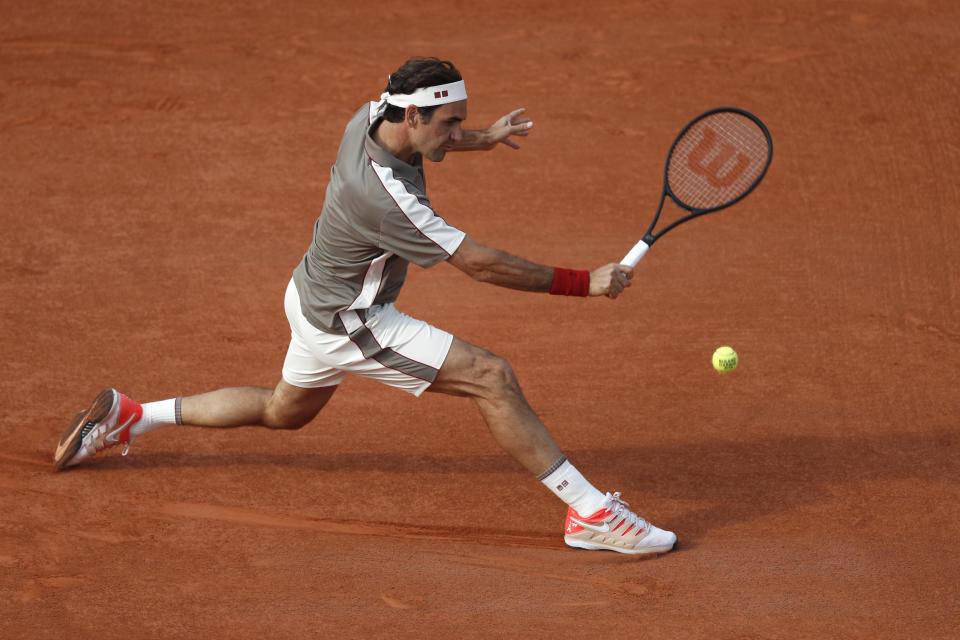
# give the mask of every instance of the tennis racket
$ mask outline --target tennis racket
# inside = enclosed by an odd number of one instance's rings
[[[669,152],[665,167],[664,186],[657,212],[645,235],[622,260],[621,264],[635,267],[655,241],[680,224],[697,217],[724,209],[743,199],[758,185],[766,173],[772,158],[772,139],[766,126],[753,114],[737,108],[716,108],[702,114],[689,123],[679,134]],[[667,195],[688,214],[663,227],[656,235],[652,232],[658,223]]]

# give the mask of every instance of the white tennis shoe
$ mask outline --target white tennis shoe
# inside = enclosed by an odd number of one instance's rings
[[[100,392],[95,398],[88,409],[77,414],[68,426],[62,436],[54,456],[54,462],[58,470],[78,464],[100,451],[120,444],[124,445],[123,454],[126,455],[132,443],[131,426],[141,419],[143,411],[141,405],[113,389],[107,389]]]
[[[598,511],[588,516],[582,516],[570,507],[567,514],[564,541],[568,546],[591,550],[609,550],[627,554],[656,554],[668,552],[676,546],[677,538],[674,533],[656,527],[627,509],[628,503],[622,500],[619,492],[606,494],[606,500]]]

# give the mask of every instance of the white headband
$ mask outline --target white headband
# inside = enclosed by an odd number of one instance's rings
[[[430,107],[465,100],[467,96],[463,80],[452,83],[417,89],[412,94],[385,94],[381,95],[381,101],[385,100],[388,104],[402,108],[412,105],[419,107]]]

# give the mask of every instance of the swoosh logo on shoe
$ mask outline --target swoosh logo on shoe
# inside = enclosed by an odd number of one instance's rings
[[[582,521],[572,517],[569,519],[574,523],[584,528],[597,532],[602,533],[606,533],[610,531],[610,527],[607,522],[603,522],[601,527],[599,526]]]
[[[116,436],[129,426],[133,421],[137,414],[131,414],[131,415],[124,424],[119,427],[115,430],[107,434],[105,437],[106,442],[113,443],[119,443],[119,439]]]

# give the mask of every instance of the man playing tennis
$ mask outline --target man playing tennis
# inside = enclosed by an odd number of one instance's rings
[[[363,376],[420,396],[425,390],[473,398],[496,441],[569,506],[564,539],[569,546],[634,554],[667,552],[675,546],[676,535],[653,526],[629,510],[619,494],[601,493],[568,461],[526,401],[511,368],[504,359],[394,309],[410,262],[426,268],[446,260],[474,279],[508,288],[561,295],[617,297],[630,283],[632,268],[611,263],[588,272],[542,266],[479,244],[435,214],[425,193],[423,157],[440,163],[448,151],[491,149],[499,143],[517,147],[511,137],[528,135],[532,123],[517,109],[483,131],[460,128],[467,115],[467,93],[461,76],[451,63],[434,59],[410,59],[390,77],[380,101],[363,105],[346,127],[311,244],[286,289],[285,308],[292,333],[279,384],[274,389],[237,387],[141,405],[112,389],[103,391],[67,426],[54,457],[58,469],[80,464],[99,451],[122,443],[126,454],[134,438],[157,428],[178,424],[206,427],[261,426],[276,429],[297,429],[309,423],[323,408],[347,373]]]

